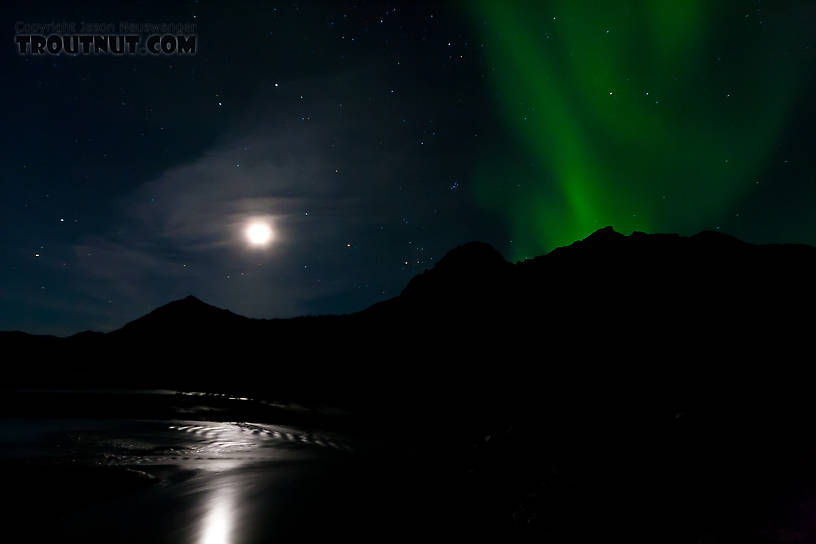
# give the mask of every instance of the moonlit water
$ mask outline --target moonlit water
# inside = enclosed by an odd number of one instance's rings
[[[235,490],[229,487],[215,491],[206,506],[206,512],[199,526],[201,544],[223,544],[231,541],[230,535],[233,529],[234,504],[233,497]]]
[[[124,504],[145,502],[166,505],[174,512],[175,518],[166,529],[170,541],[208,544],[225,544],[247,540],[246,529],[257,530],[246,518],[250,511],[262,503],[273,505],[278,472],[286,466],[287,476],[298,472],[298,466],[348,452],[352,448],[334,436],[304,432],[291,427],[242,423],[191,421],[82,420],[0,420],[0,438],[3,460],[9,462],[22,459],[59,466],[96,468],[130,474],[145,485],[137,485],[135,494],[119,498]],[[75,519],[68,519],[65,530],[70,534],[73,529],[86,528],[87,512],[80,510]],[[128,508],[117,512],[108,512],[106,521],[114,522],[119,515],[124,523],[131,523],[132,511]],[[268,519],[274,519],[276,512],[269,512]]]
[[[31,495],[31,502],[18,505],[22,514],[48,520],[49,524],[16,524],[51,531],[69,540],[226,544],[266,541],[274,537],[290,535],[308,525],[302,517],[325,511],[318,490],[327,467],[346,462],[354,456],[351,444],[337,434],[310,431],[290,426],[240,422],[184,420],[93,419],[12,418],[0,419],[0,462],[6,474],[16,474],[6,491],[13,495]],[[6,513],[5,527],[12,526],[16,516]]]
[[[334,418],[347,418],[341,411],[213,393],[86,391],[19,391],[0,398],[6,405],[0,416],[0,476],[6,497],[12,498],[0,512],[0,540],[11,542],[105,542],[197,544],[208,543],[238,544],[276,542],[415,542],[449,530],[452,539],[462,537],[462,526],[451,513],[468,514],[456,481],[442,482],[432,464],[416,464],[413,452],[416,446],[434,451],[434,442],[425,438],[420,424],[405,430],[403,441],[377,438],[378,429],[345,426]],[[354,428],[353,435],[337,430]]]

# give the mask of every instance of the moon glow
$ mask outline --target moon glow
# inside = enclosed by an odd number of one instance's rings
[[[263,247],[269,244],[272,238],[272,230],[269,224],[264,222],[252,222],[245,228],[245,236],[250,245],[254,247]]]

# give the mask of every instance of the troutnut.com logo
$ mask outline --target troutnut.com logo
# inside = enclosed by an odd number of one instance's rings
[[[14,40],[17,53],[21,55],[71,55],[196,55],[198,46],[198,40],[195,23],[141,23],[121,22],[117,24],[111,23],[66,22],[38,23],[28,23],[18,21],[15,25],[15,33]]]

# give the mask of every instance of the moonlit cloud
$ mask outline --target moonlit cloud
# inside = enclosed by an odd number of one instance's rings
[[[316,80],[288,81],[286,87],[258,87],[256,98],[230,117],[230,127],[207,147],[139,182],[110,202],[98,227],[73,239],[60,256],[49,250],[37,262],[53,271],[55,282],[73,302],[68,310],[57,310],[45,290],[37,303],[37,332],[68,334],[87,328],[110,331],[168,302],[193,294],[207,302],[247,316],[266,318],[356,311],[398,294],[410,278],[428,266],[445,251],[473,238],[490,239],[470,232],[469,215],[461,206],[461,196],[448,191],[451,164],[461,160],[463,173],[472,161],[466,154],[441,166],[441,148],[418,144],[417,134],[437,135],[440,113],[427,110],[423,102],[424,90],[403,101],[404,110],[388,119],[372,110],[368,98],[353,93],[361,86],[379,87],[375,71],[359,68]],[[260,218],[274,226],[274,242],[261,249],[247,245],[245,231],[248,222]],[[306,97],[291,89],[329,89]],[[305,111],[301,116],[282,115],[290,111]],[[403,119],[416,119],[411,126]]]
[[[106,328],[115,328],[171,300],[193,294],[210,303],[253,317],[285,317],[315,312],[313,302],[354,288],[354,263],[348,264],[346,255],[338,251],[363,228],[378,221],[377,215],[363,209],[362,199],[370,197],[372,187],[381,176],[339,184],[337,169],[329,158],[331,126],[312,125],[308,132],[295,123],[270,132],[268,119],[258,119],[255,128],[224,141],[196,159],[167,170],[117,202],[123,218],[112,231],[89,237],[74,245],[75,273],[93,281],[80,281],[80,290],[103,311],[119,316],[119,321]],[[260,252],[249,248],[245,238],[246,223],[261,216],[274,225],[274,242]]]
[[[157,305],[192,293],[214,304],[226,306],[239,313],[260,317],[288,316],[308,312],[308,301],[325,293],[332,283],[317,277],[315,283],[302,280],[313,253],[322,251],[336,233],[351,228],[341,217],[354,215],[355,199],[324,193],[315,181],[320,175],[319,160],[309,161],[309,167],[297,167],[293,164],[277,165],[262,159],[263,149],[275,145],[274,141],[256,141],[259,153],[237,152],[234,147],[206,154],[196,161],[168,171],[122,201],[127,219],[116,233],[90,239],[74,247],[78,266],[84,274],[98,280],[89,286],[93,292],[109,291],[107,298],[132,309],[133,318]],[[248,251],[243,232],[249,219],[258,216],[270,217],[275,223],[276,239],[273,247],[261,254]],[[232,165],[235,155],[241,155],[241,168]]]

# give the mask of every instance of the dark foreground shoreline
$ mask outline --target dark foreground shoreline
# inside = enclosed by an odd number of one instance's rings
[[[676,412],[610,403],[578,414],[574,407],[515,413],[513,419],[456,428],[454,420],[402,417],[385,429],[383,419],[357,422],[352,414],[225,395],[161,391],[20,391],[6,394],[0,428],[0,477],[12,502],[1,512],[5,534],[12,540],[110,542],[316,542],[331,539],[365,542],[434,540],[587,542],[605,538],[642,542],[811,542],[816,532],[816,470],[807,412],[792,405],[747,405],[705,412],[695,408]]]
[[[635,233],[628,237],[604,228],[581,242],[515,265],[484,244],[462,245],[409,283],[401,295],[354,314],[277,320],[247,319],[190,297],[170,303],[112,333],[86,333],[64,339],[0,333],[6,353],[28,353],[27,364],[9,365],[0,405],[5,440],[0,454],[10,497],[22,498],[6,511],[5,527],[62,527],[53,521],[75,506],[89,515],[74,524],[106,542],[112,531],[156,527],[147,540],[194,541],[204,497],[215,489],[247,490],[236,515],[246,515],[237,541],[264,541],[271,530],[283,540],[425,541],[430,540],[525,542],[816,542],[816,442],[811,431],[816,415],[810,359],[816,289],[816,247],[788,245],[752,245],[712,231],[689,237]],[[90,455],[48,457],[67,443]],[[56,421],[56,431],[26,439]],[[101,458],[119,460],[112,465],[84,462]],[[349,448],[323,447],[331,441]]]
[[[433,456],[416,455],[421,448],[440,448],[440,444],[405,441],[400,444],[355,432],[326,429],[326,423],[343,415],[320,413],[302,406],[288,408],[217,394],[185,394],[167,391],[106,391],[20,391],[5,394],[0,430],[0,474],[7,494],[15,499],[2,512],[4,538],[33,541],[136,542],[312,542],[353,537],[357,541],[414,541],[431,532],[456,536],[469,516],[463,504],[462,486],[446,479],[457,475],[444,468],[445,462],[418,462]],[[283,424],[282,413],[291,415]]]

